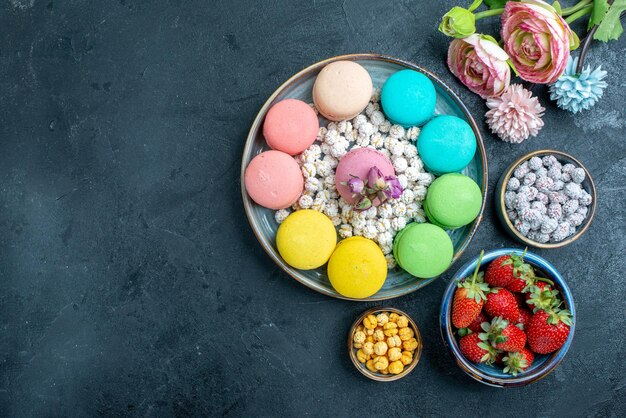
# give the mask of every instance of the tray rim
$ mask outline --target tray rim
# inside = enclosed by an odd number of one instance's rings
[[[370,53],[354,53],[331,57],[312,64],[299,71],[280,85],[265,102],[255,117],[247,136],[242,155],[240,175],[240,187],[246,216],[256,238],[264,250],[270,257],[284,272],[303,285],[322,294],[339,299],[361,302],[368,302],[388,300],[409,294],[431,283],[440,276],[428,279],[417,279],[419,286],[407,286],[393,296],[373,296],[366,298],[351,298],[343,296],[333,291],[314,285],[292,273],[287,265],[275,253],[272,247],[265,242],[260,235],[258,223],[252,215],[252,202],[245,189],[245,155],[250,152],[252,144],[261,125],[265,115],[278,96],[290,85],[309,73],[316,71],[333,62],[343,60],[361,60],[384,61],[418,71],[426,75],[449,95],[462,111],[475,134],[482,164],[482,180],[481,189],[483,194],[480,211],[468,235],[454,255],[449,267],[442,274],[449,270],[452,266],[464,253],[476,232],[483,218],[488,194],[488,166],[487,155],[482,135],[475,120],[464,103],[454,91],[438,77],[431,72],[409,61],[384,54]]]

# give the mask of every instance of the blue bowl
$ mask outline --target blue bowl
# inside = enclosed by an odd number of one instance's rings
[[[451,320],[452,303],[457,281],[472,275],[479,257],[473,259],[458,270],[452,278],[444,294],[440,314],[440,325],[442,338],[445,344],[450,350],[455,358],[457,363],[462,370],[471,377],[484,384],[497,387],[508,387],[523,386],[535,382],[549,374],[562,360],[566,354],[573,339],[576,321],[576,316],[573,298],[569,288],[561,275],[552,264],[543,258],[531,252],[527,252],[524,259],[547,278],[555,282],[555,287],[561,294],[565,306],[572,313],[572,323],[569,336],[564,345],[556,352],[544,355],[536,355],[530,368],[516,376],[503,373],[501,367],[474,363],[466,359],[460,351]],[[523,249],[505,248],[488,252],[484,254],[481,266],[485,266],[490,262],[500,256],[513,253],[522,255]]]

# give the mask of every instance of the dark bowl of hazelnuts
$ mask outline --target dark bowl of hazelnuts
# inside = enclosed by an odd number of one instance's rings
[[[524,245],[546,249],[563,247],[579,239],[588,229],[594,217],[596,206],[596,192],[593,180],[588,170],[579,160],[563,152],[554,150],[538,150],[522,156],[512,163],[502,175],[497,185],[495,197],[497,214],[506,231],[515,239]]]

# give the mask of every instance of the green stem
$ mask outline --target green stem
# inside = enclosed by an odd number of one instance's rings
[[[571,7],[562,9],[562,16],[568,16],[580,10],[594,1],[592,0],[583,0]]]
[[[478,274],[478,272],[481,266],[483,257],[484,255],[484,250],[481,250],[481,252],[479,258],[478,258],[474,273],[472,277],[472,285],[474,284]]]
[[[593,9],[593,5],[588,5],[582,9],[566,18],[565,21],[569,24],[573,22],[579,18],[591,13]]]
[[[483,11],[475,14],[475,20],[477,21],[484,18],[492,16],[496,16],[502,14],[504,10],[504,8],[499,8],[501,9],[492,9]]]

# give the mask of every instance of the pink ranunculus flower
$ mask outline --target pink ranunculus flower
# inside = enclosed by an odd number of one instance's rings
[[[501,17],[502,23],[501,35],[504,42],[504,47],[520,77],[528,81],[541,84],[550,84],[555,82],[564,71],[568,61],[570,49],[576,49],[579,43],[579,39],[569,26],[553,7],[541,0],[522,0],[515,2],[511,1],[506,3],[504,12]]]
[[[507,62],[509,56],[497,43],[492,37],[485,35],[473,34],[465,38],[452,40],[448,52],[447,64],[451,72],[466,86],[473,92],[485,99],[491,97],[496,97],[502,94],[510,85],[511,70]]]

